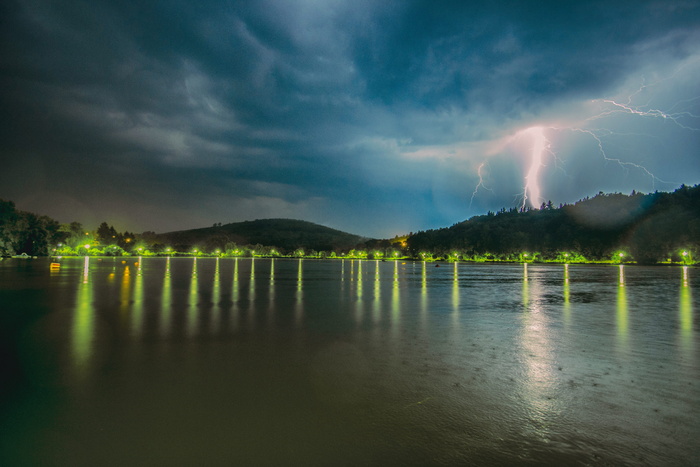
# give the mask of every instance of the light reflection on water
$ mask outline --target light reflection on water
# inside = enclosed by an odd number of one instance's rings
[[[546,442],[551,441],[550,422],[560,416],[555,396],[556,392],[555,362],[557,358],[552,354],[554,345],[552,341],[557,338],[555,330],[551,328],[548,317],[543,308],[542,299],[542,286],[541,281],[537,274],[531,274],[528,270],[528,265],[526,262],[523,266],[523,322],[520,334],[521,349],[520,353],[525,374],[522,380],[522,397],[528,408],[526,416],[521,429],[526,436],[531,436]]]
[[[94,314],[92,285],[90,281],[89,262],[89,257],[85,257],[83,268],[82,277],[79,282],[74,316],[72,329],[73,359],[76,373],[82,378],[89,370],[89,365],[94,327]]]
[[[160,320],[161,326],[161,336],[165,337],[169,335],[171,331],[172,310],[173,306],[172,295],[172,282],[170,268],[171,260],[169,256],[166,260],[165,270],[163,280],[163,286],[161,294]]]
[[[570,289],[569,268],[569,264],[564,264],[563,294],[563,309],[564,321],[567,326],[570,324],[571,316],[571,300]]]
[[[689,284],[688,270],[688,266],[682,266],[682,275],[680,291],[679,305],[680,342],[686,358],[695,360],[694,347],[694,340],[693,317],[694,314],[691,288]]]
[[[698,464],[693,444],[700,436],[699,386],[697,308],[692,291],[699,286],[695,268],[564,265],[485,265],[365,260],[316,261],[299,259],[193,258],[66,259],[61,270],[49,272],[47,316],[52,324],[16,334],[34,337],[21,348],[61,356],[74,378],[62,378],[56,387],[92,388],[56,398],[54,414],[42,421],[30,413],[36,397],[12,400],[21,429],[6,439],[45,446],[29,460],[59,465],[93,465],[100,455],[83,446],[84,458],[71,458],[71,446],[48,434],[55,424],[69,427],[69,435],[109,450],[137,432],[163,450],[175,439],[183,465],[221,454],[226,463],[332,465],[342,450],[349,464],[453,465],[560,464]],[[115,455],[114,466],[146,454],[138,444]],[[7,263],[0,265],[4,285],[13,280]],[[160,348],[156,356],[147,357],[154,342]],[[162,454],[154,463],[173,464]],[[108,419],[107,438],[98,434]],[[231,433],[226,442],[216,434]],[[69,331],[61,335],[64,318]],[[160,430],[162,438],[148,438]],[[93,411],[78,410],[88,404]]]
[[[617,293],[616,321],[616,325],[618,341],[618,347],[623,350],[627,348],[628,330],[628,321],[629,315],[627,299],[627,293],[625,285],[624,272],[624,265],[619,265],[619,271]]]

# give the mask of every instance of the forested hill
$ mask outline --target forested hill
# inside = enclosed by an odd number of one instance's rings
[[[549,203],[538,209],[510,209],[475,217],[447,228],[419,232],[410,236],[407,241],[409,248],[414,255],[420,255],[420,251],[428,251],[435,255],[449,255],[451,250],[459,250],[460,256],[493,255],[501,257],[517,255],[528,251],[544,258],[555,258],[563,252],[582,256],[590,260],[609,259],[619,251],[640,263],[654,263],[671,258],[677,260],[682,251],[700,252],[700,184],[693,187],[682,186],[673,193],[665,193],[599,194],[570,205],[555,207]]]
[[[230,244],[243,245],[257,245],[277,248],[284,251],[290,252],[300,248],[308,250],[329,251],[340,249],[350,249],[367,239],[358,236],[309,222],[299,220],[283,219],[266,219],[225,224],[218,224],[211,227],[148,235],[150,241],[173,245],[177,249],[195,245],[212,250],[217,247],[222,250],[229,249]]]

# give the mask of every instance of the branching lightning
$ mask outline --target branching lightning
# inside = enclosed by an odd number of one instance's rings
[[[654,188],[656,182],[665,183],[675,183],[662,180],[644,165],[614,157],[607,153],[603,140],[607,136],[620,136],[624,134],[605,128],[590,128],[585,123],[580,126],[559,124],[545,125],[534,125],[517,132],[512,136],[500,142],[501,146],[505,146],[526,136],[528,143],[526,171],[523,180],[523,190],[520,196],[522,200],[521,210],[529,205],[536,210],[543,200],[540,178],[541,169],[546,166],[546,157],[551,156],[559,169],[564,163],[558,158],[546,133],[553,131],[565,131],[581,133],[590,136],[596,143],[600,156],[607,162],[615,163],[625,170],[637,170],[649,177]],[[669,122],[684,130],[700,132],[700,127],[689,126],[688,120],[700,119],[700,116],[683,109],[700,101],[700,97],[679,101],[666,111],[651,107],[648,102],[645,106],[632,104],[644,91],[658,83],[647,85],[643,81],[639,88],[622,101],[607,98],[591,101],[606,107],[602,111],[583,120],[584,123],[602,119],[618,114],[636,117],[661,119]],[[483,163],[478,168],[478,182],[471,196],[470,207],[481,186],[485,188],[485,179],[482,173]]]
[[[479,180],[473,191],[470,201],[470,209],[472,204],[472,203],[479,190],[479,188],[483,188],[487,190],[493,191],[485,185],[482,170],[486,164],[486,162],[482,162],[477,169],[477,173]]]

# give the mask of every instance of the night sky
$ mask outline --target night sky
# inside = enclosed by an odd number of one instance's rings
[[[14,201],[18,208],[53,217],[62,222],[79,221],[92,229],[105,220],[119,230],[163,232],[247,220],[280,217],[307,220],[360,235],[382,237],[450,225],[491,210],[551,201],[557,205],[603,192],[672,191],[681,184],[700,184],[700,1],[690,0],[570,2],[528,1],[247,1],[150,1],[144,2],[23,0],[2,2],[0,9],[0,198]]]

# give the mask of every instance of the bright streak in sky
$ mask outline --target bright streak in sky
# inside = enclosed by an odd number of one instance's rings
[[[510,143],[525,141],[526,148],[515,149],[519,155],[524,153],[527,161],[523,178],[523,185],[521,208],[528,206],[538,209],[545,198],[541,177],[546,164],[546,154],[552,155],[559,169],[565,165],[545,133],[550,132],[573,132],[590,136],[597,147],[599,156],[605,161],[615,163],[626,172],[630,170],[638,171],[650,178],[653,189],[656,182],[671,184],[675,182],[661,179],[646,166],[642,164],[611,155],[606,149],[605,138],[616,136],[631,136],[642,137],[646,134],[620,133],[603,126],[596,128],[588,127],[588,123],[617,115],[633,118],[655,118],[670,122],[683,130],[694,132],[700,131],[700,127],[694,126],[689,122],[697,120],[700,116],[685,110],[677,111],[673,110],[682,103],[677,103],[666,111],[643,105],[636,105],[632,102],[644,91],[649,89],[653,85],[644,85],[628,96],[626,100],[598,99],[591,101],[603,104],[606,108],[595,114],[577,122],[558,122],[550,124],[537,124],[515,132],[512,136],[495,142],[496,149],[490,155],[500,154]],[[471,196],[470,207],[480,188],[485,187],[487,180],[482,170],[487,162],[482,162],[478,167],[478,182]],[[681,102],[686,103],[700,99],[698,96]]]
[[[544,152],[549,149],[550,144],[544,133],[544,128],[539,126],[534,126],[522,131],[523,134],[531,137],[533,141],[530,164],[529,169],[524,179],[525,182],[524,187],[522,208],[524,208],[528,202],[534,208],[538,208],[542,198],[541,194],[541,190],[538,179],[540,170],[543,165]]]

